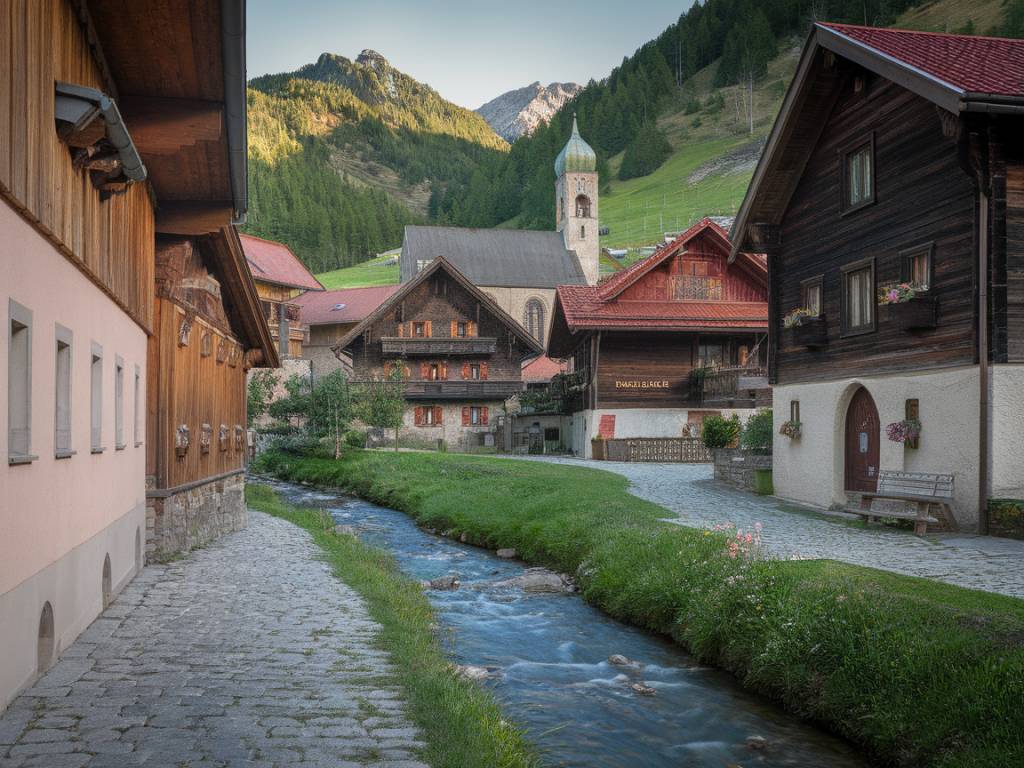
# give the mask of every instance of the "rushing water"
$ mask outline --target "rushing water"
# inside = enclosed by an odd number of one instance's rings
[[[428,591],[454,662],[490,668],[494,674],[487,682],[508,717],[522,725],[548,765],[587,768],[644,768],[788,766],[842,768],[866,764],[846,743],[791,716],[765,700],[742,690],[730,675],[700,665],[676,645],[610,619],[574,595],[527,594],[517,589],[488,587],[488,583],[520,575],[526,567],[522,563],[499,559],[493,553],[423,532],[404,514],[348,497],[284,483],[272,484],[290,503],[327,509],[338,523],[352,525],[366,542],[391,551],[409,577],[425,580],[456,573],[463,585],[455,591]],[[621,654],[644,665],[638,668],[614,666],[607,661],[611,654]],[[639,695],[629,687],[635,681],[655,689],[655,695]]]

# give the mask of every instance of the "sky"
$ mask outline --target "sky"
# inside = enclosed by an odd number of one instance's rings
[[[367,47],[386,57],[393,66],[437,90],[443,97],[472,110],[502,93],[533,83],[579,82],[605,77],[611,69],[678,18],[693,0],[447,0],[249,0],[247,7],[247,64],[249,77],[292,70],[314,61],[323,51],[354,58]]]

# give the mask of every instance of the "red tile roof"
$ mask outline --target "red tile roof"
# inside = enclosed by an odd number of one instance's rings
[[[272,283],[285,286],[320,291],[324,290],[323,285],[314,277],[285,244],[246,234],[240,234],[244,252],[252,273],[254,280]]]
[[[820,25],[910,66],[963,92],[1010,96],[1024,96],[1024,40],[888,29],[843,24],[825,23]]]
[[[567,369],[567,363],[556,361],[545,355],[536,358],[526,363],[522,369],[522,380],[526,383],[548,383],[556,374],[565,372]]]
[[[360,322],[384,303],[401,286],[393,285],[357,288],[328,291],[310,291],[301,295],[293,301],[301,307],[301,321],[308,325],[348,324]]]

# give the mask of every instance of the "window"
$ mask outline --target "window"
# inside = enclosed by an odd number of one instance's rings
[[[800,404],[799,400],[790,400],[790,421],[794,423],[800,423]]]
[[[440,374],[441,370],[439,364],[431,364],[429,368],[429,373],[428,378],[432,381],[437,381],[441,378]]]
[[[578,218],[591,218],[591,206],[589,198],[585,195],[578,195],[575,200],[576,216]]]
[[[580,238],[584,240],[586,236],[585,231],[585,226],[581,225],[580,230]]]
[[[8,445],[9,463],[16,464],[32,461],[36,457],[31,454],[31,392],[32,312],[13,300],[9,300],[8,379]]]
[[[422,407],[416,407],[414,413],[414,421],[417,426],[435,426],[443,424],[443,412],[441,406],[424,406]]]
[[[422,338],[427,336],[426,323],[424,322],[415,322],[412,324],[413,330],[413,336]]]
[[[874,140],[873,135],[869,140],[858,145],[844,154],[843,167],[843,212],[851,211],[873,203],[875,198],[874,159]]]
[[[135,448],[141,446],[142,442],[142,430],[141,419],[142,407],[141,374],[139,366],[136,365],[134,371],[134,403],[133,426],[133,436]]]
[[[91,385],[91,423],[90,444],[92,453],[99,453],[103,452],[102,441],[102,357],[103,353],[101,346],[93,342],[91,349],[90,379]]]
[[[462,407],[462,426],[487,426],[489,421],[489,411],[488,407],[468,406]]]
[[[461,338],[462,337],[466,337],[468,334],[468,327],[466,322],[462,321],[456,323],[456,336]]]
[[[813,317],[822,315],[823,294],[823,276],[817,276],[801,282],[801,305],[812,312]]]
[[[470,412],[470,419],[471,425],[475,426],[480,424],[481,416],[481,407],[471,407]]]
[[[875,330],[875,280],[874,259],[867,259],[842,267],[842,314],[841,333],[846,336]]]
[[[469,378],[472,380],[480,380],[480,364],[470,364],[469,369]]]
[[[723,362],[723,345],[720,343],[701,343],[698,347],[698,366],[716,368],[721,366]]]
[[[542,343],[545,327],[545,307],[542,301],[537,298],[532,298],[527,301],[524,310],[524,325],[529,334]]]
[[[55,458],[67,458],[73,455],[72,444],[72,399],[71,395],[72,331],[58,324],[55,330],[56,345],[55,356]]]
[[[115,356],[115,450],[121,450],[125,449],[124,434],[123,414],[124,408],[124,364],[123,359],[119,356]]]
[[[931,287],[932,281],[934,243],[927,243],[900,251],[901,275],[901,280],[910,283],[920,290],[925,291]]]

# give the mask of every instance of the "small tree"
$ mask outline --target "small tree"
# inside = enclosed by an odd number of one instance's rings
[[[269,369],[256,369],[249,381],[247,388],[247,414],[248,424],[251,428],[257,419],[266,414],[276,385],[276,378],[274,372]]]
[[[705,446],[710,449],[724,448],[734,446],[738,438],[741,428],[739,417],[735,413],[732,417],[726,418],[719,415],[713,415],[704,419],[702,428],[701,439]]]
[[[355,411],[361,420],[370,426],[395,429],[395,451],[399,450],[399,438],[406,403],[404,395],[404,371],[401,365],[395,365],[387,376],[361,386],[355,397]]]
[[[773,438],[773,413],[771,408],[760,410],[748,419],[743,428],[740,440],[741,445],[744,449],[760,451],[771,450]]]

